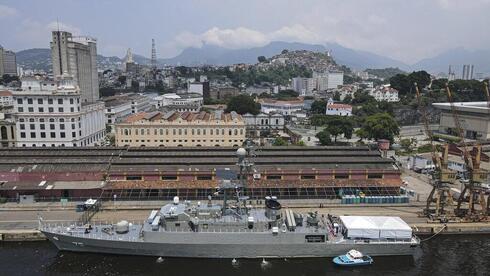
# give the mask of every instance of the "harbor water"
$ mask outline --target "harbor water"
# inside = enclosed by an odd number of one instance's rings
[[[331,258],[275,260],[267,260],[264,265],[261,260],[245,260],[239,259],[236,264],[232,264],[232,260],[179,259],[175,258],[160,259],[152,257],[130,256],[122,256],[80,253],[60,252],[49,242],[0,242],[0,275],[163,275],[167,276],[176,275],[210,275],[214,276],[221,275],[296,275],[404,275],[490,275],[490,236],[468,235],[455,235],[453,236],[438,236],[423,243],[414,256],[384,257],[375,257],[373,265],[368,267],[348,268],[336,267],[332,262]]]

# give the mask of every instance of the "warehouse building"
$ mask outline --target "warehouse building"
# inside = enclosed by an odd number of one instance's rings
[[[455,110],[457,111],[461,126],[465,132],[464,134],[466,138],[478,140],[490,140],[490,110],[489,103],[485,102],[458,102],[454,104]],[[451,109],[451,105],[448,103],[433,103],[434,107],[441,110],[441,114],[439,128],[440,132],[454,135],[457,133],[454,119]]]
[[[21,148],[0,149],[0,197],[16,200],[23,195],[34,195],[37,200],[58,200],[63,197],[73,200],[79,200],[90,196],[110,200],[115,196],[122,200],[168,200],[176,196],[190,200],[202,200],[215,193],[219,182],[217,171],[228,170],[238,173],[236,149],[223,147],[194,147],[188,148],[48,148],[25,149]],[[398,195],[402,183],[400,170],[391,159],[383,158],[379,151],[363,147],[265,147],[256,149],[253,169],[249,171],[245,194],[254,199],[260,199],[268,195],[274,195],[284,199],[338,198],[340,194],[353,194],[361,191],[368,195]]]

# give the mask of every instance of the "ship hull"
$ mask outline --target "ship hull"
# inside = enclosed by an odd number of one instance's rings
[[[312,244],[310,243],[299,244],[277,243],[257,243],[247,244],[233,243],[196,243],[191,241],[174,243],[166,242],[131,241],[117,240],[107,240],[56,234],[48,232],[43,232],[50,241],[54,243],[59,250],[79,252],[84,252],[127,255],[136,255],[170,257],[195,258],[302,258],[325,257],[332,257],[340,255],[352,249],[360,251],[367,255],[374,256],[379,256],[412,255],[417,245],[413,243],[337,243],[326,242]]]

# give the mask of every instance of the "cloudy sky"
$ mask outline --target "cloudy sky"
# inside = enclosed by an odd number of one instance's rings
[[[229,48],[246,48],[264,45],[273,40],[313,43],[335,42],[347,47],[369,51],[397,59],[410,64],[448,49],[459,47],[470,49],[489,49],[490,0],[266,0],[141,0],[137,1],[119,0],[0,0],[0,43],[4,48],[16,50],[38,47],[48,48],[50,38],[50,31],[57,28],[59,22],[60,28],[77,34],[92,36],[98,38],[98,50],[100,54],[124,56],[127,48],[132,48],[133,52],[150,56],[151,38],[156,38],[158,57],[172,57],[187,47],[199,47],[205,44],[217,45]]]

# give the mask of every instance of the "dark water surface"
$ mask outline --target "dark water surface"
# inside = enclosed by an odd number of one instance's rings
[[[439,236],[423,243],[413,257],[374,257],[374,265],[369,267],[355,268],[340,268],[333,265],[331,258],[317,259],[287,260],[269,260],[269,265],[261,266],[261,260],[240,260],[237,267],[232,266],[231,260],[173,259],[165,259],[160,264],[155,257],[121,256],[63,252],[58,252],[54,246],[47,242],[0,243],[0,275],[166,275],[194,275],[198,276],[213,275],[250,275],[254,276],[263,275],[313,275],[317,276],[328,275],[463,275],[490,275],[490,236]]]

